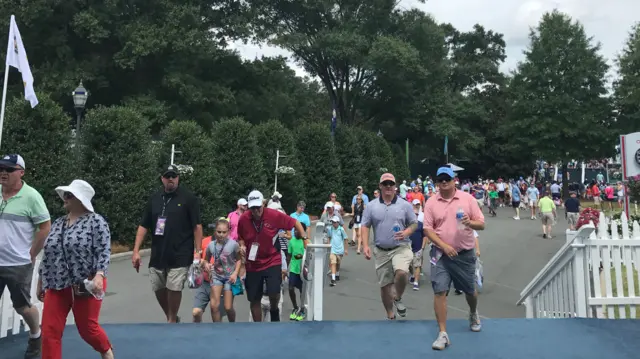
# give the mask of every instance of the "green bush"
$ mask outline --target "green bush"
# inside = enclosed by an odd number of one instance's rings
[[[29,103],[23,99],[17,97],[7,102],[4,124],[4,131],[2,137],[2,154],[18,153],[24,158],[26,167],[24,180],[41,193],[53,218],[63,214],[62,204],[60,199],[54,190],[57,186],[66,185],[71,181],[73,174],[71,170],[78,164],[77,158],[73,157],[70,149],[71,137],[70,118],[57,104],[47,97],[41,96],[39,99],[40,103],[32,109]]]
[[[329,131],[324,124],[316,123],[308,123],[300,126],[297,130],[297,145],[299,156],[305,160],[301,162],[307,188],[307,212],[316,215],[321,213],[330,193],[335,192],[340,199],[342,192],[342,173],[339,160]]]
[[[175,157],[174,162],[178,165],[184,165],[192,167],[194,171],[190,173],[183,171],[180,177],[181,185],[184,185],[200,197],[202,218],[205,229],[208,223],[213,223],[215,218],[228,215],[227,208],[221,205],[222,192],[220,185],[220,175],[212,162],[213,154],[213,142],[211,138],[203,133],[202,129],[197,123],[190,121],[171,121],[161,134],[162,141],[161,164],[165,166],[169,164],[172,144],[176,144],[176,151],[180,151]]]
[[[358,185],[362,185],[365,193],[373,194],[374,188],[368,188],[365,173],[365,164],[368,159],[368,153],[363,145],[361,136],[364,131],[348,126],[342,126],[336,130],[335,139],[336,152],[339,160],[342,171],[342,183],[341,185],[344,198],[341,202],[347,208],[351,206],[352,195],[357,193],[356,189]]]
[[[94,205],[97,212],[108,218],[113,240],[121,243],[132,244],[135,239],[136,229],[140,222],[142,212],[152,192],[159,184],[159,173],[156,164],[158,154],[154,149],[149,132],[149,121],[133,108],[115,106],[113,107],[98,107],[88,112],[81,133],[79,153],[81,178],[90,183],[95,189]]]
[[[220,185],[222,190],[221,203],[227,212],[236,208],[237,199],[241,196],[246,198],[251,190],[256,189],[261,190],[266,197],[270,194],[265,193],[267,180],[264,176],[263,154],[258,147],[255,135],[255,129],[247,122],[240,118],[232,118],[215,123],[211,132],[212,142],[212,162],[218,169]]]
[[[277,190],[283,195],[281,201],[284,208],[289,212],[295,211],[297,201],[302,200],[306,201],[304,179],[300,160],[293,133],[281,123],[275,120],[272,120],[253,127],[256,135],[257,144],[263,156],[264,164],[264,178],[268,180],[267,192],[267,196],[273,193],[274,189],[276,153],[276,150],[280,150],[281,157],[278,165],[280,168],[285,167],[293,168],[295,172],[292,174],[279,174]]]

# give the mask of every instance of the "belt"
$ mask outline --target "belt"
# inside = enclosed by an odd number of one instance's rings
[[[395,249],[399,247],[398,246],[390,248],[384,248],[377,245],[375,247],[380,250],[385,251],[390,251]]]

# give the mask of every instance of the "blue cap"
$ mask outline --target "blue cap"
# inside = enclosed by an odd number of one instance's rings
[[[454,172],[453,171],[450,167],[448,167],[444,166],[446,167],[440,167],[437,171],[436,177],[437,176],[438,177],[442,175],[446,175],[450,177],[450,178],[454,178],[455,176]]]

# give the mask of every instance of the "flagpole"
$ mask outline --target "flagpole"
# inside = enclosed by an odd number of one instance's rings
[[[5,111],[6,100],[9,69],[9,64],[6,64],[4,78],[1,107],[0,114],[0,149],[1,147],[3,127],[3,126]]]

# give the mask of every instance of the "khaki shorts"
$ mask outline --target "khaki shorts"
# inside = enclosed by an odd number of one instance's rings
[[[331,253],[330,256],[330,264],[335,264],[339,265],[340,264],[343,257],[343,255],[342,255]]]
[[[411,267],[415,270],[417,268],[421,268],[423,264],[423,254],[424,250],[423,250],[413,253],[413,258],[411,263]]]
[[[549,212],[545,213],[542,213],[541,220],[543,225],[552,225],[554,221],[554,218],[553,213]]]
[[[379,249],[378,247],[374,247],[374,252],[376,271],[380,287],[383,287],[393,283],[394,281],[396,271],[401,270],[408,274],[410,265],[412,262],[414,257],[410,245],[404,244],[387,251]]]
[[[574,226],[577,224],[579,217],[579,213],[567,213],[567,217],[568,223],[569,225]]]
[[[598,194],[598,196],[594,196],[593,198],[594,202],[595,205],[599,205],[601,202],[601,198]]]
[[[166,288],[171,291],[181,292],[184,288],[184,285],[186,281],[189,267],[174,268],[168,269],[159,269],[151,267],[149,269],[149,274],[153,292]]]

